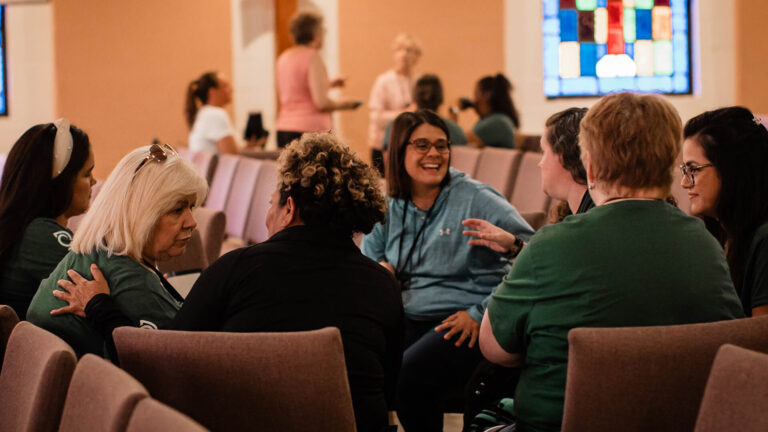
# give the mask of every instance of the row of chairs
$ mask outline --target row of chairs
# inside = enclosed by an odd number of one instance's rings
[[[354,432],[355,424],[340,334],[336,328],[286,333],[244,333],[152,331],[129,327],[117,328],[114,337],[121,369],[103,359],[89,354],[77,361],[71,348],[56,336],[26,321],[20,323],[10,307],[0,305],[3,329],[11,328],[0,376],[0,430],[15,432],[54,432],[190,431],[273,430],[296,431],[312,430]]]
[[[262,242],[268,238],[265,220],[270,198],[277,184],[277,161],[268,158],[260,159],[252,157],[225,155],[218,156],[203,152],[193,152],[187,149],[179,149],[181,155],[194,164],[200,173],[209,180],[210,190],[204,207],[210,210],[223,212],[226,216],[225,234],[228,240],[224,245],[222,252],[226,252],[240,246]]]
[[[0,373],[0,430],[12,432],[94,432],[98,431],[117,432],[158,432],[171,430],[183,432],[202,432],[207,430],[185,415],[152,398],[143,386],[128,374],[105,360],[94,355],[86,355],[78,363],[71,347],[58,337],[26,321],[19,322],[11,307],[1,305],[0,310],[0,323],[2,323],[4,356]]]
[[[96,356],[85,356],[76,366],[73,352],[63,341],[25,321],[13,327],[0,373],[0,426],[9,431],[54,431],[60,423],[59,431],[205,430],[160,404],[167,404],[211,430],[355,430],[340,334],[335,328],[289,333],[240,333],[153,331],[125,327],[115,330],[114,339],[123,373]],[[567,432],[590,431],[680,431],[713,432],[728,429],[748,432],[768,430],[768,392],[764,391],[768,382],[768,316],[718,322],[668,326],[621,328],[578,328],[569,332],[569,360],[562,431]],[[149,427],[172,422],[178,426],[162,429]],[[132,430],[119,427],[135,423],[147,425]]]

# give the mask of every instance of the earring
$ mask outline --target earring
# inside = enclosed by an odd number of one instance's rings
[[[589,190],[593,190],[595,186],[595,184],[593,183],[589,183],[588,181],[588,188]]]

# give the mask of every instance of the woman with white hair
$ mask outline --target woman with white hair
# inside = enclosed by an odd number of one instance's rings
[[[387,125],[391,122],[413,102],[412,95],[414,85],[413,70],[421,55],[421,48],[419,43],[413,36],[403,33],[396,36],[392,45],[394,56],[394,67],[378,76],[372,88],[369,100],[369,144],[371,151],[372,165],[377,168],[382,175],[384,174],[383,165],[382,143]]]
[[[182,298],[156,268],[157,262],[183,254],[196,224],[191,212],[192,208],[202,202],[207,192],[207,183],[188,162],[184,160],[168,145],[153,144],[133,151],[123,158],[110,175],[73,238],[70,251],[48,277],[41,282],[27,313],[27,320],[54,333],[70,344],[80,357],[87,352],[105,356],[105,341],[101,334],[91,329],[84,318],[75,315],[51,316],[50,312],[67,304],[53,295],[59,280],[75,276],[73,271],[91,278],[104,278],[109,284],[115,304],[130,318],[144,327],[162,328],[171,322],[181,305]]]

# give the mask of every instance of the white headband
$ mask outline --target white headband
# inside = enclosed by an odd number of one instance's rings
[[[53,163],[52,178],[56,178],[64,169],[67,165],[70,159],[73,147],[73,138],[71,133],[69,120],[65,118],[60,118],[53,122],[57,129],[54,142],[53,157]]]

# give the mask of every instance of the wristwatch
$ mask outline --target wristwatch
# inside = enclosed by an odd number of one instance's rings
[[[516,258],[519,254],[523,248],[525,244],[521,238],[517,237],[516,236],[512,246],[507,253],[507,258],[512,259]]]

